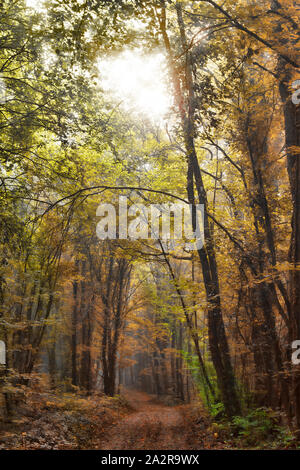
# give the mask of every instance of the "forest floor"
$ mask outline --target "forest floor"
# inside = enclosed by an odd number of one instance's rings
[[[262,412],[255,414],[255,422],[248,422],[246,417],[241,417],[240,429],[226,421],[214,422],[201,403],[197,401],[191,404],[175,405],[166,397],[159,401],[155,396],[133,390],[124,391],[121,396],[108,397],[100,393],[87,397],[77,393],[55,393],[48,390],[36,390],[25,393],[14,413],[9,419],[0,419],[0,450],[12,449],[23,450],[45,449],[50,450],[88,449],[101,450],[182,450],[259,448],[296,448],[294,438],[276,426],[270,425],[271,421],[263,421],[257,424],[257,420]]]
[[[123,397],[107,397],[102,394],[95,394],[89,397],[83,396],[79,393],[62,393],[58,394],[48,391],[27,393],[9,418],[0,418],[0,450],[8,449],[25,450],[34,450],[38,449],[53,450],[94,449],[94,440],[102,439],[108,427],[117,422],[132,411]]]
[[[119,397],[111,398],[99,394],[87,398],[74,394],[68,394],[56,395],[50,392],[36,393],[30,393],[9,420],[0,420],[0,450],[9,449],[28,450],[41,449],[50,450],[85,449],[118,450],[145,449],[172,450],[226,448],[230,447],[218,438],[211,428],[209,419],[205,413],[196,414],[192,405],[168,406],[154,397],[144,393],[131,390]]]
[[[190,450],[214,448],[226,448],[227,445],[217,439],[217,434],[209,430],[209,422],[205,415],[195,421],[189,405],[173,406],[167,406],[153,397],[145,393],[134,391],[126,392],[126,398],[132,409],[131,413],[123,418],[120,422],[112,426],[105,435],[103,440],[96,443],[96,448],[108,450],[135,450],[144,449],[149,450],[153,449],[162,450]]]

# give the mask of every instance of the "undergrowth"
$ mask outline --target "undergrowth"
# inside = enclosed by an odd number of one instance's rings
[[[262,408],[253,409],[243,416],[236,416],[230,421],[223,418],[212,423],[212,430],[220,437],[224,439],[224,442],[231,442],[238,448],[271,449],[288,449],[297,448],[297,443],[294,435],[285,427],[280,424],[280,416],[272,410],[267,408],[261,407]]]

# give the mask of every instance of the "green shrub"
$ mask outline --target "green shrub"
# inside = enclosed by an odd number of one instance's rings
[[[225,408],[223,403],[219,402],[215,403],[212,403],[210,406],[210,414],[213,418],[217,419],[216,418],[224,417],[225,413]]]
[[[238,436],[242,441],[243,444],[248,445],[255,445],[259,444],[263,441],[268,440],[274,438],[277,433],[278,435],[279,427],[277,423],[276,415],[269,410],[264,408],[259,408],[252,411],[245,416],[237,416],[233,418],[233,426]]]

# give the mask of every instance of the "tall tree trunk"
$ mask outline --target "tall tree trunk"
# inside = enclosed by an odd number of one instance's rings
[[[182,15],[182,3],[176,3],[177,20],[180,32],[181,46],[185,59],[185,70],[184,83],[181,83],[172,51],[166,28],[166,8],[165,1],[162,1],[161,14],[159,18],[161,32],[169,61],[170,70],[173,82],[175,101],[180,114],[185,146],[186,155],[188,163],[187,182],[188,199],[191,205],[195,208],[194,181],[196,186],[199,202],[204,208],[204,238],[205,246],[198,251],[202,270],[208,305],[208,322],[210,353],[217,375],[218,383],[226,412],[230,417],[239,414],[241,410],[236,388],[222,313],[217,266],[212,236],[212,229],[208,221],[207,204],[207,198],[195,148],[195,101],[191,59],[185,33],[185,27]]]
[[[292,227],[292,231],[290,243],[289,260],[291,266],[289,278],[290,320],[290,337],[291,341],[300,339],[300,150],[300,107],[295,105],[292,101],[292,95],[290,89],[292,74],[292,69],[283,64],[281,59],[279,62],[280,80],[279,89],[283,105],[285,122],[285,137],[287,157],[287,165],[293,206],[291,223]],[[297,434],[300,439],[300,365],[293,365],[292,389],[294,410],[296,421]]]
[[[77,334],[78,312],[78,283],[76,279],[73,283],[73,300],[72,321],[72,325],[71,348],[71,375],[72,385],[76,386],[78,385],[77,362]]]

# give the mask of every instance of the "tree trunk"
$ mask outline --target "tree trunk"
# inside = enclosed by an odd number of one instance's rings
[[[195,148],[195,107],[194,86],[191,68],[191,60],[185,32],[185,27],[182,15],[182,3],[176,3],[177,20],[180,32],[181,45],[185,60],[185,72],[184,83],[181,84],[166,28],[166,9],[165,2],[162,2],[160,21],[160,27],[169,61],[170,70],[172,77],[176,104],[179,111],[184,137],[185,148],[188,165],[187,178],[187,191],[190,204],[195,208],[194,185],[195,181],[199,202],[204,208],[204,247],[198,251],[202,270],[208,306],[208,322],[210,353],[217,375],[218,383],[227,415],[232,416],[240,414],[240,405],[236,389],[234,376],[222,314],[217,266],[212,237],[212,230],[208,222],[206,194]]]
[[[290,340],[300,340],[300,236],[300,153],[299,149],[300,145],[300,107],[295,105],[292,101],[292,97],[290,89],[291,82],[292,70],[279,60],[279,69],[281,73],[279,89],[283,105],[285,122],[285,137],[287,157],[287,165],[293,206],[291,223],[292,229],[289,254],[289,261],[291,265],[289,280],[290,318]],[[296,421],[297,434],[300,439],[300,365],[293,365],[292,389],[294,410]]]

